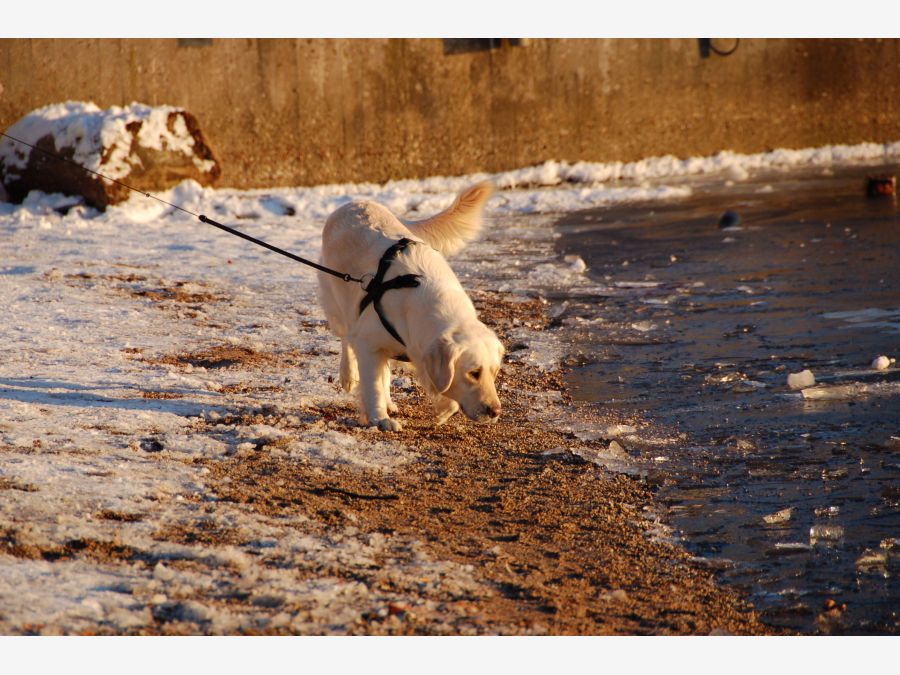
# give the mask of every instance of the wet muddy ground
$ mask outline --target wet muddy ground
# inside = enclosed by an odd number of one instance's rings
[[[719,578],[749,594],[767,624],[806,632],[897,633],[900,602],[898,535],[900,531],[900,375],[895,365],[878,372],[869,365],[876,356],[900,357],[900,219],[894,198],[867,199],[863,181],[869,173],[898,173],[898,167],[867,167],[822,173],[770,173],[739,184],[694,180],[692,198],[666,203],[636,204],[567,215],[559,224],[561,252],[581,255],[602,290],[591,296],[559,296],[555,312],[568,337],[585,350],[587,364],[574,369],[569,379],[575,397],[605,409],[645,417],[674,439],[667,447],[629,448],[645,475],[654,475],[671,521],[692,551],[720,569]],[[787,374],[811,369],[819,386],[805,394],[787,388]],[[723,230],[718,223],[726,209],[738,214],[739,226]]]

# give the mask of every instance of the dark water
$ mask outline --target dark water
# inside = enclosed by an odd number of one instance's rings
[[[558,223],[562,253],[582,255],[592,278],[610,290],[591,298],[570,298],[562,318],[590,359],[570,376],[579,398],[641,415],[680,439],[664,447],[644,447],[638,440],[624,441],[625,449],[646,466],[669,512],[669,520],[690,550],[708,560],[723,581],[741,587],[770,624],[808,633],[898,633],[900,619],[900,373],[895,364],[886,371],[874,371],[869,364],[877,355],[900,357],[900,219],[895,199],[866,199],[863,176],[874,171],[900,174],[900,167],[871,167],[823,173],[775,173],[733,186],[713,181],[695,183],[692,197],[674,202],[629,205],[572,214]],[[809,368],[822,386],[851,385],[834,400],[810,400],[786,387],[787,375]],[[716,223],[727,208],[741,216],[741,230],[722,231]],[[821,614],[829,599],[847,610]],[[592,318],[590,330],[577,328]]]

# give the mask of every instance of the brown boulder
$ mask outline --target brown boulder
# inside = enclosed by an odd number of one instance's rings
[[[29,113],[6,131],[8,135],[35,146],[38,150],[0,136],[0,177],[10,202],[21,202],[31,190],[82,196],[86,203],[101,210],[127,199],[132,192],[121,183],[142,191],[167,190],[185,179],[192,179],[205,186],[213,184],[221,173],[220,165],[207,143],[195,117],[185,110],[168,106],[150,107],[136,102],[125,108],[114,107],[103,111],[92,103],[69,102],[45,107]],[[53,155],[65,158],[68,162],[57,159]],[[95,174],[100,174],[112,180],[106,180]]]

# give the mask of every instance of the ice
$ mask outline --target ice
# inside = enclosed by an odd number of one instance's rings
[[[798,389],[804,389],[815,385],[815,379],[814,375],[810,370],[806,369],[798,373],[792,373],[788,375],[787,382],[788,387],[795,390]]]
[[[789,521],[792,517],[794,509],[793,507],[789,507],[763,517],[763,521],[768,524],[780,524]]]
[[[777,542],[774,546],[773,552],[777,554],[790,554],[806,552],[810,550],[811,546],[812,545],[800,542]]]
[[[858,327],[873,328],[893,333],[900,332],[900,308],[873,308],[827,313],[822,315],[825,319],[840,320]]]
[[[814,545],[820,542],[831,543],[841,540],[844,536],[844,527],[837,525],[814,525],[809,530],[810,545]]]
[[[767,388],[768,385],[762,382],[751,380],[738,380],[732,387],[732,391],[739,393],[752,393]]]
[[[871,364],[871,368],[875,370],[884,370],[888,369],[895,360],[883,355],[877,357],[873,360]]]
[[[851,384],[824,386],[821,385],[804,389],[802,392],[804,399],[813,400],[835,400],[852,399],[865,394],[869,389],[868,385],[861,383],[852,383]]]
[[[636,473],[637,470],[631,458],[622,446],[617,441],[612,441],[606,448],[600,449],[585,447],[577,447],[572,449],[571,452],[585,460],[606,468],[607,469],[614,472],[630,474]]]
[[[884,550],[877,551],[870,549],[866,549],[861,556],[856,559],[855,564],[856,567],[863,570],[869,570],[873,568],[883,568],[887,565],[889,558],[888,552]]]
[[[577,255],[566,255],[564,258],[565,262],[569,264],[569,268],[576,273],[582,273],[586,271],[587,265],[581,257]]]
[[[623,424],[616,424],[614,425],[610,425],[606,427],[605,433],[607,437],[613,437],[630,434],[634,434],[637,430],[634,426]]]

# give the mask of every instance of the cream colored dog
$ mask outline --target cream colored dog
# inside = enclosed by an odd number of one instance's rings
[[[505,350],[493,331],[478,320],[475,309],[444,257],[455,253],[480,232],[482,207],[493,190],[486,182],[463,191],[448,209],[425,221],[403,223],[386,208],[374,202],[352,202],[337,209],[328,219],[323,230],[322,265],[364,280],[362,285],[319,273],[320,301],[332,331],[343,340],[339,380],[346,391],[358,388],[363,420],[385,431],[400,431],[401,424],[388,415],[398,411],[391,399],[389,359],[408,357],[423,387],[433,400],[437,424],[444,423],[461,408],[472,421],[495,421],[502,408],[494,385]],[[390,281],[401,275],[418,275],[418,286],[387,289],[381,298],[381,310],[387,323],[395,330],[402,343],[392,336],[371,303],[359,310],[367,288],[385,252],[404,237],[413,241],[391,259],[383,280]]]

